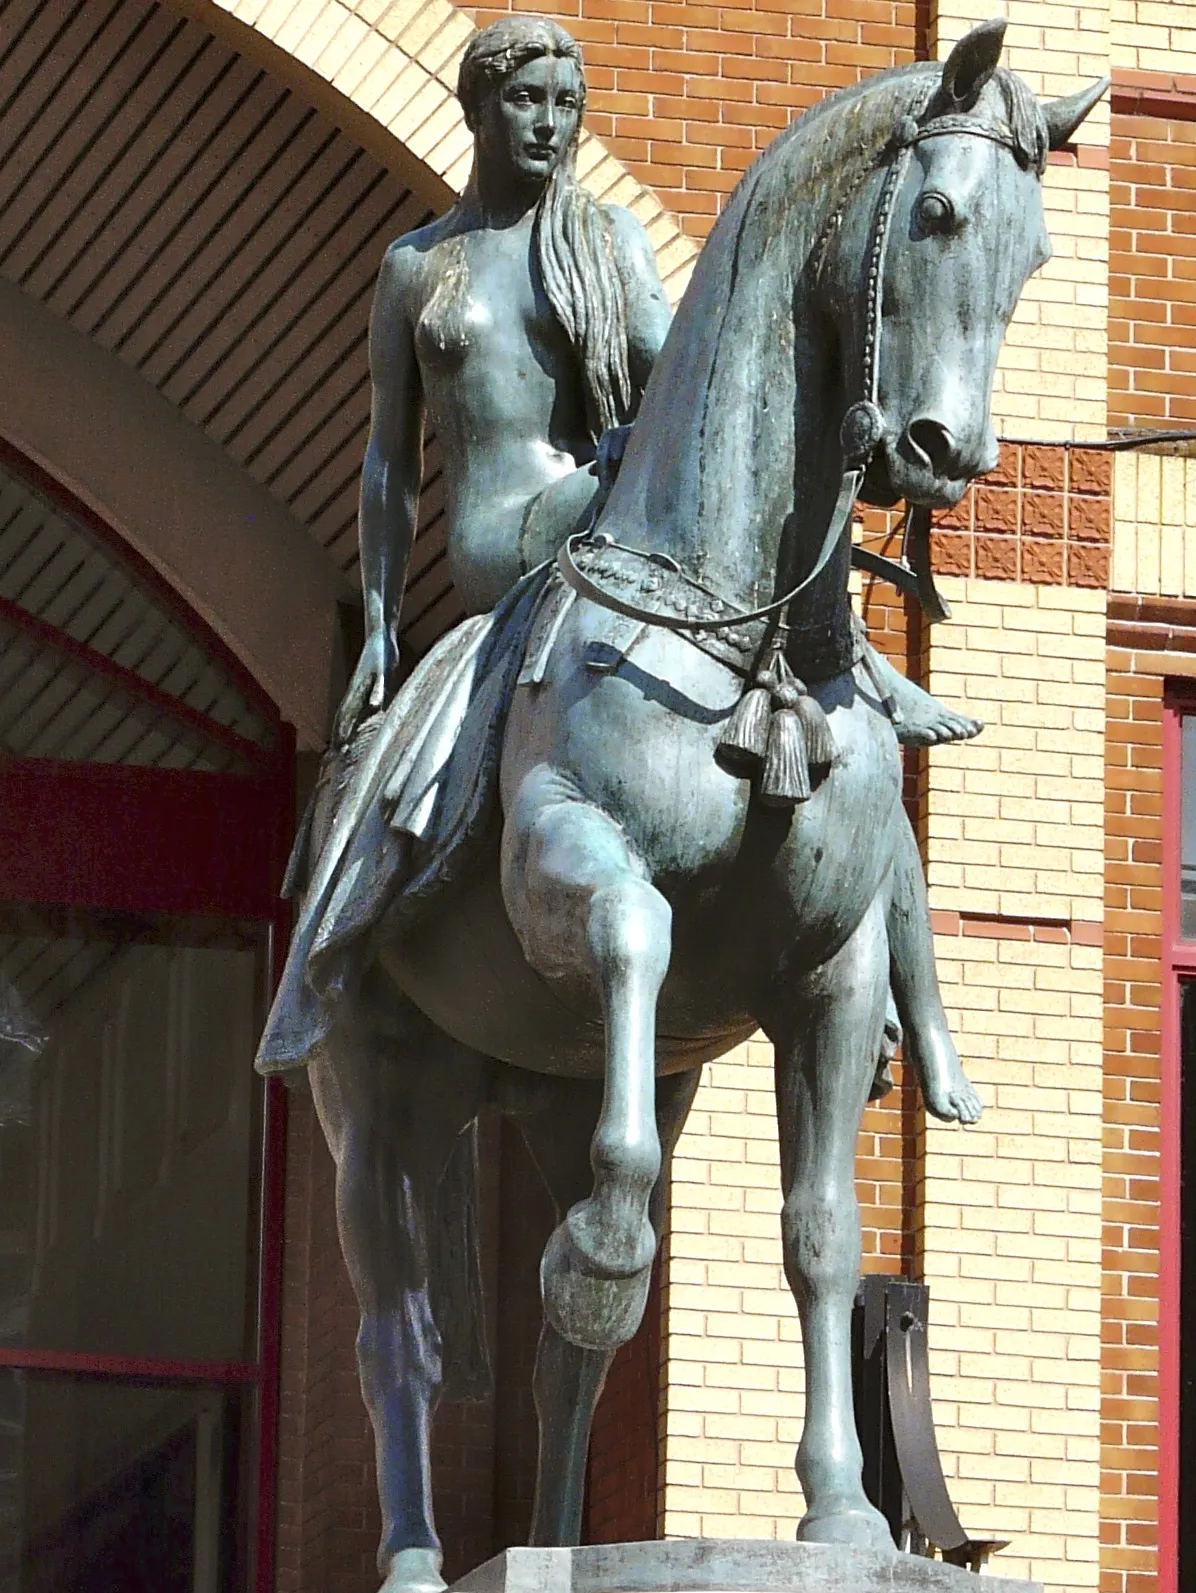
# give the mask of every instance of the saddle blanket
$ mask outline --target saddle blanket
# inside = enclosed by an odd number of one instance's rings
[[[257,1054],[256,1068],[267,1075],[304,1066],[327,1035],[360,957],[361,941],[386,915],[388,929],[406,930],[472,859],[497,807],[499,768],[507,714],[517,685],[537,683],[573,594],[564,586],[550,564],[526,574],[491,614],[467,619],[441,639],[413,672],[386,710],[363,724],[349,747],[327,753],[287,871],[288,893],[303,898],[284,970]]]

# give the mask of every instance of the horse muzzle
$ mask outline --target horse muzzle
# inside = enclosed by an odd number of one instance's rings
[[[875,487],[889,490],[893,497],[937,509],[952,507],[962,496],[973,479],[996,467],[1000,449],[990,426],[959,433],[933,414],[921,414],[913,418],[899,437],[886,436],[879,446],[874,463]]]

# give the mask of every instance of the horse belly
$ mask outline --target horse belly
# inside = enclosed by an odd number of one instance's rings
[[[514,1065],[559,1076],[601,1077],[605,1070],[605,1032],[599,999],[566,1002],[528,965],[503,907],[496,848],[484,867],[445,894],[412,933],[381,943],[379,955],[383,968],[405,994],[443,1031],[476,1051]],[[709,1012],[699,1024],[667,1021],[684,1004],[669,1000],[668,983],[662,997],[657,1047],[657,1072],[664,1074],[682,1070],[721,1055],[754,1030],[756,1022],[742,1010]]]

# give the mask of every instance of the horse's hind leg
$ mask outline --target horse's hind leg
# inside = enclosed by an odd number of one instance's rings
[[[862,1457],[854,1420],[850,1351],[850,1318],[861,1262],[860,1218],[854,1179],[855,1143],[873,1075],[885,1012],[889,962],[883,900],[877,898],[846,945],[831,960],[785,987],[785,1009],[766,1025],[776,1046],[776,1075],[783,1197],[783,1237],[786,1274],[800,1314],[806,1371],[806,1417],[795,1463],[808,1508],[798,1528],[799,1539],[892,1547],[887,1523],[867,1500],[862,1487]]]
[[[596,987],[606,1024],[605,1093],[589,1153],[595,1181],[592,1193],[575,1205],[554,1234],[540,1271],[546,1313],[561,1334],[576,1345],[613,1350],[633,1335],[643,1314],[656,1244],[647,1209],[660,1170],[661,1154],[655,1119],[655,1011],[671,950],[671,910],[632,854],[619,827],[604,813],[579,799],[552,771],[540,767],[527,776],[512,807],[504,838],[503,889],[509,915],[531,965],[547,978],[575,988]]]
[[[593,1416],[614,1352],[607,1349],[586,1349],[569,1342],[546,1320],[541,1330],[533,1381],[540,1435],[536,1490],[530,1541],[537,1546],[570,1546],[580,1542],[587,1459]],[[558,1219],[586,1195],[590,1185],[589,1147],[602,1105],[602,1084],[598,1081],[539,1077],[507,1070],[499,1091],[499,1105],[518,1125],[552,1198]],[[666,1169],[699,1082],[700,1069],[659,1079],[655,1117]],[[664,1180],[658,1182],[649,1213],[658,1238],[664,1214]]]
[[[432,1315],[426,1227],[433,1212],[438,1181],[460,1132],[481,1105],[482,1060],[450,1041],[406,1004],[400,1005],[396,1030],[386,1033],[349,1019],[341,1023],[309,1071],[317,1112],[335,1162],[337,1223],[341,1245],[360,1312],[357,1354],[362,1393],[374,1433],[382,1531],[377,1561],[386,1593],[430,1593],[443,1588],[440,1545],[433,1523],[430,1463],[430,1429],[443,1382],[440,1334]]]

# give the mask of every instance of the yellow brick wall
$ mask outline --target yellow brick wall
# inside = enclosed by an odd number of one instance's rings
[[[780,1188],[771,1045],[756,1039],[708,1067],[674,1160],[664,1298],[661,1529],[665,1536],[792,1537],[804,1507],[793,1467],[805,1399],[797,1312],[783,1275],[780,1234]]]
[[[950,702],[965,702],[988,726],[976,741],[929,753],[927,780],[928,879],[932,909],[1097,921],[1103,916],[1103,774],[1105,594],[1098,590],[944,578],[940,584],[954,609],[952,621],[931,628],[931,688]]]
[[[1086,439],[1105,435],[1108,291],[1107,286],[1109,194],[1108,170],[1095,165],[1050,165],[1043,180],[1046,215],[1054,250],[1053,258],[1028,284],[1014,317],[998,367],[994,396],[994,418],[999,435],[1047,440]],[[932,9],[931,54],[941,59],[968,28],[1002,11],[1009,19],[1004,60],[1043,96],[1068,93],[1109,71],[1109,10],[1104,2],[1084,7],[1039,0],[1015,0],[995,9],[990,0],[943,0]],[[1108,145],[1109,115],[1106,100],[1093,111],[1076,136],[1088,159],[1100,159]]]
[[[1016,915],[1040,926],[972,924],[935,938],[944,998],[962,1056],[986,1103],[986,1117],[971,1131],[929,1124],[924,1134],[921,1207],[923,1276],[932,1291],[931,1352],[936,1423],[953,1499],[970,1533],[1014,1538],[1000,1562],[1007,1574],[1033,1575],[1052,1590],[1098,1586],[1103,955],[1097,945],[1077,944],[1063,924],[1090,940],[1103,912],[1104,593],[1064,588],[946,580],[955,620],[930,633],[930,687],[967,702],[989,725],[977,743],[930,753],[926,783],[927,854],[933,907],[941,914]]]
[[[1196,597],[1196,459],[1130,452],[1114,456],[1113,537],[1110,583],[1113,591],[1147,597]]]

